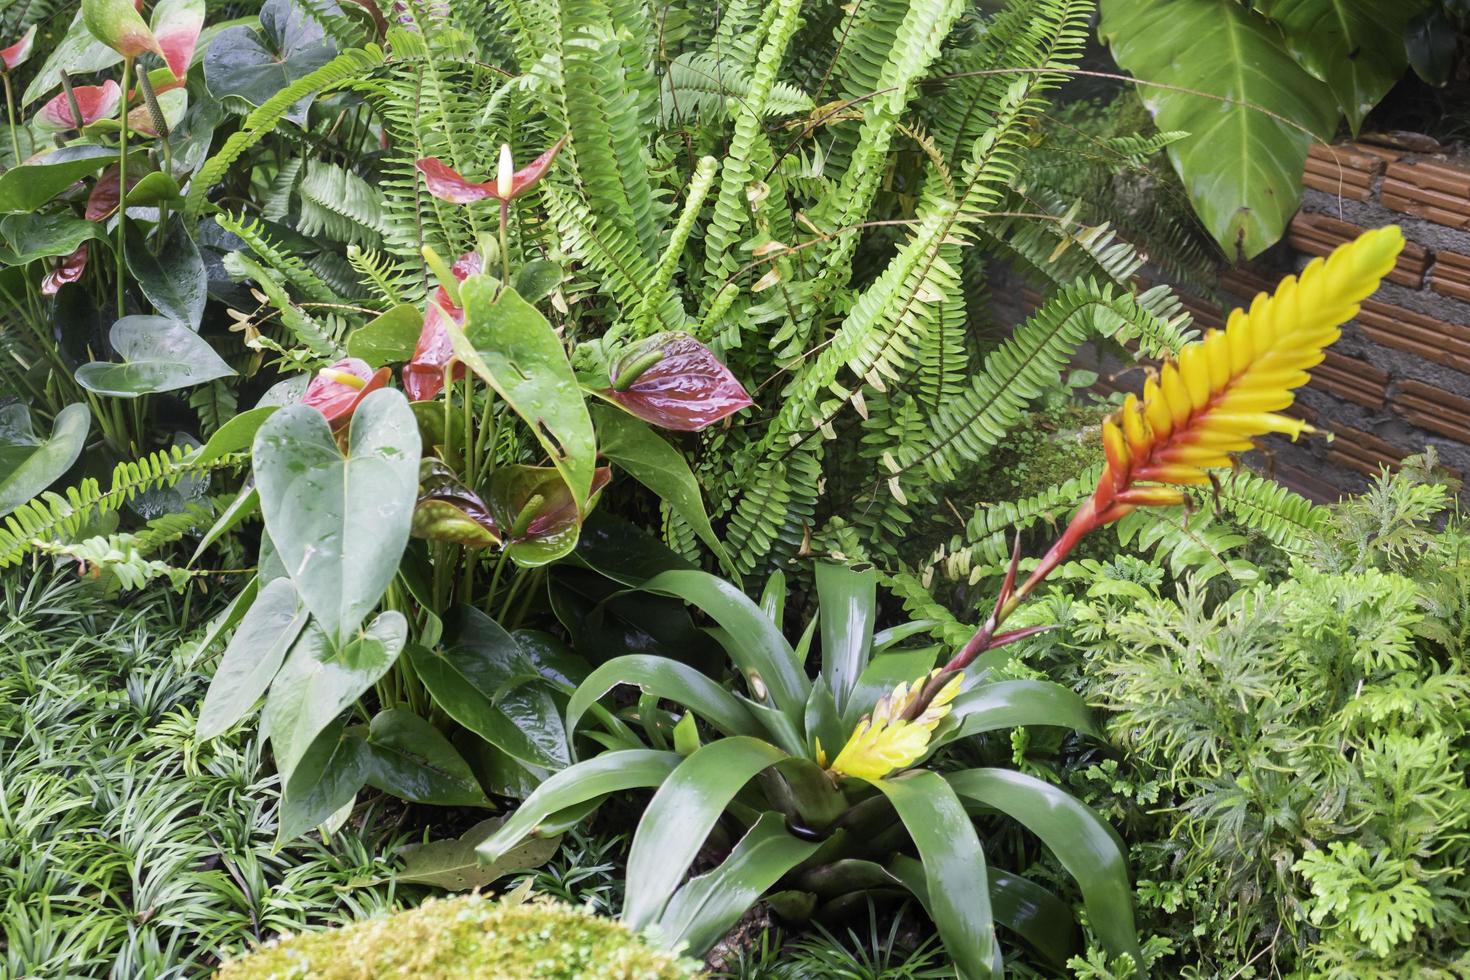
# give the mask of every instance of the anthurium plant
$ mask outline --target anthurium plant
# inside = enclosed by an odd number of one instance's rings
[[[1138,507],[1178,504],[1182,485],[1208,483],[1211,471],[1266,432],[1302,433],[1307,425],[1281,413],[1346,321],[1392,267],[1403,238],[1392,226],[1365,234],[1232,315],[1226,327],[1187,347],[1104,425],[1107,465],[1095,492],[1019,586],[1020,540],[991,614],[966,645],[940,666],[936,649],[903,650],[909,627],[876,632],[875,577],[872,572],[819,563],[815,577],[820,611],[793,645],[781,630],[783,581],[775,577],[758,604],[733,585],[702,571],[667,566],[629,585],[693,605],[714,624],[705,631],[722,648],[741,687],[734,692],[679,659],[636,653],[612,658],[588,675],[568,701],[565,726],[573,744],[604,749],[550,776],[478,849],[483,859],[495,861],[523,840],[624,790],[655,789],[631,842],[624,920],[701,954],[762,898],[787,911],[811,915],[860,891],[899,890],[910,892],[930,914],[962,978],[985,978],[1003,972],[994,926],[999,922],[1059,966],[1072,948],[1067,904],[1032,882],[988,868],[973,816],[1000,812],[1036,834],[1079,884],[1090,928],[1111,956],[1129,955],[1142,972],[1123,845],[1102,818],[1055,786],[1016,771],[936,765],[950,744],[989,731],[1023,725],[1062,725],[1090,738],[1098,735],[1086,706],[1069,690],[1045,681],[992,679],[1010,644],[1043,627],[1003,632],[1005,618],[1053,572],[1083,536]],[[607,692],[625,684],[643,691],[635,709],[582,727]],[[696,858],[709,841],[724,841],[724,859],[710,871],[688,877]],[[821,640],[814,673],[805,668],[816,632]]]

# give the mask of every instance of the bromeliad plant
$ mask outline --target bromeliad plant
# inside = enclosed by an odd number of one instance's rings
[[[972,812],[1000,811],[1036,832],[1080,884],[1090,926],[1112,955],[1130,955],[1141,969],[1122,844],[1098,815],[1054,786],[1020,773],[997,769],[951,770],[924,764],[948,744],[991,730],[1022,725],[1058,725],[1097,735],[1085,705],[1067,689],[1047,682],[991,679],[1009,644],[1041,627],[1002,633],[1002,622],[1048,577],[1084,535],[1139,507],[1181,503],[1181,485],[1209,483],[1211,471],[1269,431],[1298,435],[1308,426],[1281,413],[1345,323],[1393,265],[1403,237],[1392,227],[1365,234],[1232,315],[1226,327],[1187,347],[1104,425],[1107,464],[1095,491],[1056,543],[1018,587],[1019,540],[993,612],[962,650],[936,669],[936,650],[896,650],[907,626],[876,635],[873,575],[823,564],[815,575],[821,610],[794,648],[780,631],[782,581],[775,579],[759,606],[735,587],[703,572],[673,568],[641,581],[643,591],[676,597],[700,608],[716,625],[707,631],[725,650],[745,690],[735,694],[685,663],[641,653],[614,658],[588,676],[569,701],[565,727],[572,735],[599,700],[617,685],[637,685],[644,693],[631,717],[654,744],[649,748],[623,719],[584,734],[609,750],[554,774],[478,849],[483,859],[496,860],[523,839],[624,789],[657,788],[636,831],[629,857],[625,921],[702,953],[763,896],[809,913],[859,890],[907,889],[930,913],[963,978],[991,977],[1001,971],[993,923],[1006,924],[1055,963],[1066,959],[1070,929],[1066,904],[1029,881],[988,869]],[[686,881],[688,869],[721,825],[741,835],[721,864]],[[803,668],[816,628],[821,634],[820,668],[814,679]],[[688,712],[676,722],[657,706],[663,698]],[[719,737],[703,744],[698,725]]]

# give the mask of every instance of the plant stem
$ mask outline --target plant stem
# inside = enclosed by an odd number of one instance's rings
[[[499,222],[499,243],[502,262],[503,284],[509,287],[511,278],[510,267],[510,259],[508,247],[508,234],[509,202],[502,199],[500,203]]]
[[[0,76],[3,80],[10,135],[14,155],[13,166],[18,166],[22,161],[22,156],[17,131],[12,85],[9,72],[0,72]]]
[[[120,101],[119,166],[119,198],[117,236],[116,283],[117,315],[119,319],[125,317],[125,288],[126,270],[125,245],[128,133],[128,93],[133,62],[132,58],[128,57],[123,60],[122,87],[122,97]]]

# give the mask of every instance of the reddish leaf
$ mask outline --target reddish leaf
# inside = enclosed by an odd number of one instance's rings
[[[30,56],[36,32],[36,25],[32,24],[17,42],[0,50],[0,64],[3,64],[3,71],[8,72],[14,70],[24,63]]]
[[[470,181],[437,158],[421,158],[415,166],[424,174],[427,188],[434,196],[452,203],[469,203],[489,198],[508,201],[520,196],[536,184],[546,173],[567,139],[564,135],[559,141],[525,167],[514,172],[510,194],[502,197],[497,188],[497,182],[494,178],[478,183]]]
[[[88,256],[88,243],[84,242],[72,253],[63,260],[58,267],[47,274],[43,279],[41,286],[41,294],[47,296],[55,295],[63,285],[78,281],[86,268]]]
[[[114,165],[109,167],[99,176],[90,192],[85,206],[84,217],[90,221],[103,221],[116,212],[119,204],[119,168]],[[142,177],[135,173],[129,176],[129,190],[133,188]]]
[[[663,428],[684,431],[696,431],[754,404],[745,389],[707,347],[687,334],[667,333],[650,338],[621,359],[612,371],[612,387],[601,392],[604,396],[637,417]],[[618,391],[620,377],[627,372],[638,372],[635,381]],[[663,355],[654,361],[655,353]]]
[[[79,122],[72,111],[70,101],[64,91],[45,103],[35,120],[37,128],[52,131],[61,131],[80,128],[102,119],[116,115],[121,98],[121,89],[115,81],[109,80],[99,86],[76,86],[72,89],[83,118]]]
[[[446,317],[459,326],[464,323],[464,310],[453,304],[447,292],[441,286],[433,295],[426,311],[423,327],[414,354],[403,370],[402,376],[405,390],[412,401],[422,401],[434,399],[443,390],[445,370],[455,355],[445,325]],[[482,260],[477,252],[467,252],[452,265],[452,273],[460,282],[482,271]],[[465,376],[464,365],[456,365],[452,378],[457,381]]]
[[[386,385],[391,372],[386,366],[376,372],[363,360],[356,358],[344,358],[319,373],[307,386],[302,403],[319,409],[334,429],[344,426],[359,404],[369,393]],[[347,377],[356,378],[357,382],[347,381]]]

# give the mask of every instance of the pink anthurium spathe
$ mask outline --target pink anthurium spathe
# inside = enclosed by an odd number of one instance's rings
[[[7,73],[14,70],[23,64],[30,56],[33,46],[36,33],[36,25],[32,24],[16,43],[4,48],[0,48],[0,71]]]
[[[162,57],[166,57],[155,35],[141,16],[132,0],[82,0],[83,22],[94,38],[130,60],[146,52],[152,52]]]
[[[115,213],[119,205],[119,166],[113,165],[106,168],[97,179],[88,195],[83,216],[89,221],[103,221]],[[128,182],[130,191],[138,182],[142,175],[130,173]]]
[[[43,278],[40,291],[45,296],[55,295],[63,285],[78,281],[86,268],[89,250],[88,243],[84,242]]]
[[[205,0],[160,0],[154,7],[152,18],[152,32],[155,37],[159,53],[176,79],[182,80],[187,73],[205,20]]]
[[[553,467],[510,465],[500,467],[491,475],[486,496],[490,511],[510,557],[521,565],[531,567],[544,565],[563,557],[575,547],[580,531],[582,519],[570,490],[558,470]],[[609,467],[599,467],[595,470],[588,507],[610,480],[611,474]]]
[[[682,431],[697,431],[753,404],[744,387],[707,347],[691,336],[681,333],[664,333],[648,339],[619,359],[611,371],[611,386],[598,393],[640,419],[663,428]]]
[[[423,175],[430,193],[443,200],[461,204],[492,198],[506,203],[523,194],[534,186],[546,173],[567,139],[564,135],[550,148],[521,170],[515,170],[508,145],[502,146],[497,176],[493,179],[477,183],[468,180],[446,164],[436,158],[422,158],[415,164]]]
[[[447,320],[463,326],[464,310],[455,304],[442,285],[432,296],[426,311],[422,330],[413,356],[403,368],[402,377],[405,390],[411,401],[432,400],[444,389],[445,373],[455,355],[445,325]],[[461,256],[451,267],[452,274],[459,282],[482,271],[482,258],[476,251]],[[465,372],[463,364],[456,364],[453,370],[453,380],[461,379]]]
[[[55,96],[45,104],[35,118],[35,127],[49,131],[62,131],[82,128],[103,119],[115,116],[121,99],[121,89],[115,81],[108,80],[101,85],[75,86],[72,91],[81,117],[79,121],[74,113],[67,93],[63,92]]]
[[[358,358],[343,358],[329,367],[321,369],[307,386],[302,403],[320,410],[334,430],[346,424],[361,401],[373,391],[383,387],[389,379],[390,371],[386,366],[375,371],[367,362]]]

